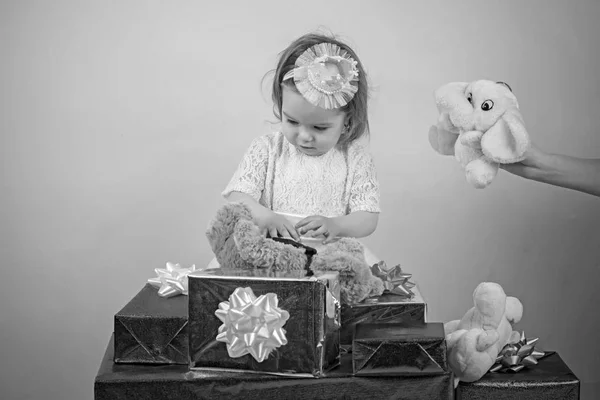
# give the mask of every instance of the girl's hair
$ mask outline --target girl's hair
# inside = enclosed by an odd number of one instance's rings
[[[294,41],[283,51],[279,55],[279,59],[272,85],[272,89],[273,111],[276,118],[281,121],[282,117],[282,83],[296,91],[297,91],[292,79],[283,83],[283,78],[290,70],[294,69],[297,58],[309,48],[320,43],[330,43],[338,46],[349,54],[357,63],[357,67],[359,71],[359,79],[357,83],[358,89],[351,101],[339,110],[346,112],[348,117],[348,128],[347,133],[341,136],[337,146],[345,147],[352,142],[363,136],[369,134],[368,111],[368,99],[369,95],[368,91],[367,76],[361,62],[354,51],[347,45],[332,37],[329,37],[321,34],[311,33],[302,36]]]

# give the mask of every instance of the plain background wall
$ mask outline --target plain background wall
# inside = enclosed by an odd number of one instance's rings
[[[600,300],[600,198],[524,180],[502,172],[487,190],[471,189],[454,159],[437,155],[428,145],[427,130],[437,117],[432,91],[445,82],[486,78],[508,82],[518,97],[527,126],[536,143],[545,150],[586,157],[600,157],[598,117],[600,106],[599,1],[540,0],[488,2],[406,1],[301,1],[288,5],[276,0],[255,2],[145,1],[15,1],[0,2],[0,119],[1,145],[0,230],[2,271],[0,297],[0,385],[3,399],[92,399],[94,377],[112,330],[113,316],[166,261],[203,265],[212,257],[203,232],[221,201],[220,194],[252,139],[273,129],[269,92],[261,88],[262,75],[275,66],[277,53],[299,35],[325,26],[353,45],[366,66],[373,86],[371,147],[381,179],[383,212],[377,232],[365,241],[377,255],[413,274],[429,304],[430,321],[457,319],[472,305],[472,291],[481,281],[496,281],[525,304],[525,316],[518,328],[539,339],[541,348],[557,350],[582,381],[586,399],[598,393],[598,304]]]

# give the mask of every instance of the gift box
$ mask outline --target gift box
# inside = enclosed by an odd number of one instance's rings
[[[289,271],[237,270],[221,268],[189,274],[189,342],[190,368],[233,369],[269,373],[320,377],[328,370],[338,365],[340,352],[339,343],[340,311],[339,304],[339,277],[337,272],[325,273],[315,276],[307,276],[307,271]]]
[[[444,328],[442,323],[411,322],[402,324],[356,324],[352,350],[353,370],[356,376],[370,376],[374,375],[388,376],[425,375],[445,374],[448,370],[446,359],[446,346]]]
[[[478,381],[471,383],[460,382],[456,389],[456,400],[484,400],[517,399],[521,400],[554,399],[566,400],[579,399],[580,387],[580,382],[556,352],[548,352],[548,355],[538,360],[537,364],[522,369],[517,372],[489,372]]]
[[[94,386],[94,400],[140,400],[144,399],[163,400],[177,399],[182,400],[210,399],[215,400],[237,400],[326,399],[345,399],[448,400],[452,399],[454,394],[452,374],[424,376],[386,377],[375,376],[369,377],[352,376],[351,358],[349,354],[343,354],[340,367],[334,369],[321,379],[306,378],[302,379],[291,377],[233,371],[195,370],[189,371],[187,366],[173,365],[115,364],[112,360],[113,345],[109,344],[95,379]]]
[[[147,283],[138,294],[114,316],[114,351],[114,362],[119,363],[179,364],[188,364],[188,334],[187,330],[188,314],[188,301],[187,296],[179,296],[168,298],[158,296],[158,289]]]
[[[354,331],[357,324],[362,323],[387,323],[392,324],[399,323],[422,322],[426,322],[426,304],[417,286],[414,286],[411,290],[414,296],[410,297],[385,293],[380,296],[368,299],[360,303],[348,304],[342,304],[341,311],[341,320],[342,326],[340,334],[340,342],[347,350],[351,350]]]

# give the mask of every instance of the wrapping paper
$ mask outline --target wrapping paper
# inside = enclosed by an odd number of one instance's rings
[[[410,298],[391,294],[386,294],[373,298],[368,299],[360,303],[348,305],[342,303],[341,310],[341,318],[342,328],[340,334],[340,343],[346,350],[351,350],[354,330],[356,325],[360,323],[395,323],[426,322],[426,304],[417,286],[410,289],[414,295]]]
[[[473,383],[460,382],[456,390],[456,400],[496,400],[505,399],[534,400],[543,399],[570,400],[579,399],[580,391],[580,383],[578,379],[560,357],[557,353],[552,352],[547,356],[539,360],[537,364],[523,369],[514,373],[497,373],[489,372],[478,381]]]
[[[320,377],[330,369],[338,365],[340,353],[339,342],[340,314],[339,301],[339,278],[337,273],[325,273],[318,276],[306,276],[306,271],[281,272],[257,270],[235,270],[222,268],[194,273],[189,276],[189,340],[190,368],[232,369],[279,374]],[[268,318],[280,318],[272,315],[286,316],[281,333],[286,337],[273,347],[265,359],[254,357],[253,352],[258,355],[259,349],[250,338],[256,336],[242,336],[249,332],[264,333],[265,337],[272,336],[275,331],[261,330],[253,324],[264,324],[266,320],[259,318],[247,318],[245,323],[250,324],[245,331],[237,334],[232,333],[226,338],[231,327],[220,318],[225,316],[217,312],[225,302],[232,303],[232,293],[249,288],[255,297],[275,295],[277,311]],[[247,352],[232,351],[234,341],[236,350],[246,347]],[[247,312],[238,307],[235,315]],[[255,309],[256,316],[265,311]]]
[[[448,369],[446,358],[446,346],[444,328],[442,323],[406,323],[404,324],[357,324],[354,337],[352,356],[354,373],[358,376],[395,376],[418,375],[433,375],[446,373]]]
[[[188,364],[188,333],[187,329],[188,315],[188,300],[186,296],[164,297],[158,296],[158,289],[148,283],[127,305],[114,316],[114,325],[115,345],[114,361],[118,363],[182,364]]]
[[[213,400],[236,400],[329,399],[347,399],[450,400],[454,396],[452,374],[428,376],[386,377],[353,377],[351,361],[348,354],[342,357],[341,366],[331,371],[322,379],[285,377],[272,375],[225,371],[189,371],[187,366],[177,365],[134,365],[116,364],[112,362],[112,343],[110,343],[95,379],[94,388],[94,400],[165,400],[169,399],[186,400],[208,399]]]

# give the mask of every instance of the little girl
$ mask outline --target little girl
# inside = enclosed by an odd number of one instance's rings
[[[291,43],[282,53],[275,72],[272,91],[275,115],[282,123],[281,131],[256,138],[251,144],[231,180],[222,194],[229,201],[243,202],[249,206],[261,231],[273,237],[281,236],[314,243],[328,243],[339,237],[365,238],[376,230],[380,208],[379,186],[373,161],[367,149],[358,143],[358,139],[368,134],[367,98],[368,90],[366,74],[359,59],[350,47],[334,39],[316,34],[308,34]]]

